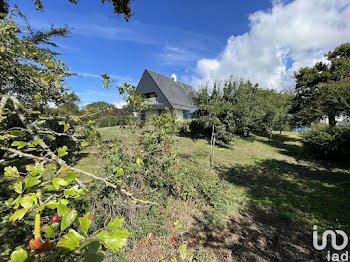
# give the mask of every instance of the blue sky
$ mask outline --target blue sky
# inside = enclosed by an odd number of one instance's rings
[[[63,0],[58,1],[44,0],[45,12],[36,11],[32,1],[24,0],[13,0],[28,17],[32,25],[38,29],[46,29],[52,24],[59,26],[67,25],[72,28],[70,37],[65,39],[57,39],[63,59],[70,68],[79,75],[68,79],[69,86],[81,97],[81,105],[101,100],[116,103],[116,99],[106,91],[102,89],[99,74],[108,73],[119,84],[126,82],[136,85],[146,67],[166,75],[177,74],[179,79],[197,87],[204,83],[224,79],[230,76],[248,78],[267,88],[285,89],[293,87],[292,72],[301,66],[309,65],[322,58],[323,53],[350,39],[349,4],[344,0],[301,0],[289,1],[251,0],[239,1],[223,0],[218,3],[211,0],[179,0],[175,1],[153,0],[134,0],[131,7],[135,15],[127,22],[120,16],[113,14],[111,3],[102,4],[97,0],[81,0],[77,6]]]

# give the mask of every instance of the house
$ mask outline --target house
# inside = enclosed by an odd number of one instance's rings
[[[350,117],[349,117],[345,115],[335,116],[336,124],[339,125],[350,126]],[[323,124],[327,124],[327,125],[329,124],[329,120],[327,116],[325,116],[319,121]]]
[[[148,69],[145,70],[138,84],[137,89],[138,92],[145,96],[146,102],[150,107],[150,109],[137,116],[139,122],[148,118],[150,115],[155,114],[160,115],[167,107],[176,116],[179,121],[190,120],[192,119],[192,115],[198,108],[193,104],[192,99],[196,94],[194,88],[177,80],[175,73],[170,78],[166,76]]]

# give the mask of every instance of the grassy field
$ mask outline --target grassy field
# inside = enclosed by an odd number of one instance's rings
[[[300,138],[296,133],[284,132],[280,134],[274,133],[272,141],[263,136],[253,135],[247,139],[237,138],[232,143],[233,149],[215,148],[215,166],[212,173],[214,184],[221,187],[221,193],[225,196],[226,206],[220,217],[213,214],[206,214],[204,210],[198,211],[195,203],[186,202],[177,205],[184,208],[176,211],[180,213],[179,219],[183,218],[186,233],[202,245],[196,249],[204,249],[206,254],[210,257],[217,257],[212,261],[287,261],[289,257],[296,258],[314,257],[312,250],[311,239],[312,225],[317,225],[321,228],[340,228],[350,233],[350,171],[349,164],[308,161],[302,159]],[[209,145],[206,140],[183,137],[177,137],[175,146],[182,166],[189,176],[192,170],[207,172],[209,165]],[[90,150],[85,152],[76,165],[80,168],[91,171],[97,171],[101,164],[97,155]],[[117,138],[125,140],[132,139],[127,131],[115,127],[99,129],[103,139],[108,140]]]

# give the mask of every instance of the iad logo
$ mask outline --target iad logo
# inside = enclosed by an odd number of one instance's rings
[[[331,238],[331,244],[334,250],[340,251],[347,247],[348,243],[348,237],[346,233],[344,231],[340,230],[326,230],[322,235],[322,242],[320,246],[318,242],[318,236],[317,227],[315,224],[313,227],[313,244],[314,248],[320,251],[325,249],[327,245],[328,236],[332,237]],[[347,251],[343,253],[331,253],[329,250],[327,256],[327,261],[349,261],[349,256],[348,251]],[[337,235],[341,236],[343,241],[341,245],[337,245]]]

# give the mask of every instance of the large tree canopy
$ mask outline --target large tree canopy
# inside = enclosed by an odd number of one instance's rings
[[[133,15],[131,11],[130,6],[131,0],[101,0],[102,3],[108,2],[112,2],[114,10],[114,13],[118,14],[124,14],[124,17],[126,21]],[[9,6],[7,2],[9,0],[0,0],[0,13],[6,13],[8,12],[8,8]],[[44,5],[43,0],[35,0],[34,3],[36,7],[39,11],[44,9]],[[70,3],[76,4],[80,1],[78,0],[69,0]]]
[[[215,135],[217,143],[222,146],[228,146],[234,134],[248,136],[251,130],[269,131],[271,137],[273,129],[281,129],[286,124],[290,102],[292,95],[286,92],[277,92],[274,90],[268,90],[260,88],[249,81],[236,81],[230,79],[226,81],[222,90],[219,89],[217,84],[214,85],[213,91],[210,95],[207,87],[200,89],[197,95],[194,99],[194,103],[200,108],[194,113],[197,119],[191,122],[191,127],[192,131],[203,135],[209,137],[212,131],[212,126],[215,125]]]
[[[33,32],[28,24],[26,30],[21,30],[12,17],[15,15],[22,16],[19,11],[14,10],[6,17],[0,21],[0,94],[4,94],[15,95],[24,105],[29,104],[43,105],[52,102],[58,104],[64,100],[67,93],[68,87],[65,85],[64,78],[70,75],[69,69],[64,63],[55,56],[58,54],[49,49],[50,46],[57,46],[49,40],[56,36],[66,37],[68,33],[67,29],[63,28],[53,28],[46,32]]]
[[[329,125],[333,126],[336,125],[336,117],[342,115],[349,115],[350,109],[350,43],[346,43],[341,45],[334,50],[325,55],[327,62],[319,62],[313,67],[304,67],[295,73],[296,85],[295,90],[296,94],[291,112],[294,114],[294,120],[300,125],[308,125],[315,121],[327,116],[329,120]]]

